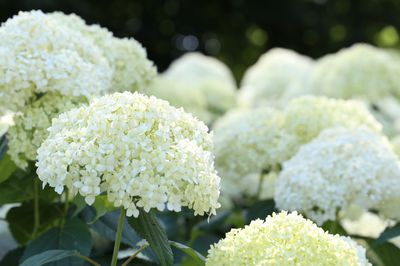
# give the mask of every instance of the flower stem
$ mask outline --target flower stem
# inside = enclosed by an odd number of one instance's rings
[[[124,219],[125,217],[125,209],[122,207],[120,211],[120,213],[117,230],[113,253],[112,259],[111,266],[116,266],[117,264],[117,259],[120,245],[122,233]]]
[[[262,172],[259,177],[259,181],[257,190],[256,195],[256,199],[259,200],[260,198],[261,193],[264,179],[264,172]]]
[[[40,222],[39,203],[39,199],[38,182],[37,178],[34,178],[34,185],[33,183],[34,189],[34,224],[32,236],[34,239],[36,236],[39,228]]]
[[[76,254],[75,255],[75,256],[90,263],[92,265],[96,266],[100,266],[102,265],[98,263],[90,258],[85,256],[78,253]]]
[[[121,266],[127,266],[137,255],[148,247],[149,247],[149,244],[145,244],[147,245],[144,245],[138,249],[135,253],[130,256]]]

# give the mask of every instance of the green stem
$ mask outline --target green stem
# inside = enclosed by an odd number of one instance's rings
[[[76,254],[75,255],[75,256],[81,259],[86,261],[95,266],[100,266],[102,265],[98,263],[90,258],[85,256],[78,253]]]
[[[137,255],[148,247],[149,247],[149,244],[145,244],[147,245],[144,245],[141,247],[124,262],[121,266],[127,266]]]
[[[261,193],[262,189],[262,187],[264,179],[264,172],[261,172],[260,176],[259,177],[259,181],[256,195],[256,199],[259,200],[260,198]]]
[[[32,236],[34,239],[36,236],[39,228],[40,222],[39,203],[39,193],[38,186],[39,186],[37,178],[34,178],[34,217],[34,224]]]
[[[116,266],[117,264],[117,259],[120,245],[122,233],[124,219],[125,217],[125,209],[122,207],[121,209],[119,218],[118,225],[114,247],[112,259],[111,266]]]

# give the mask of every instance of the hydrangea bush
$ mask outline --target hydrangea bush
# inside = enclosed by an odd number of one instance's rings
[[[236,83],[229,68],[214,58],[197,53],[188,53],[172,63],[160,76],[140,43],[131,38],[117,38],[108,30],[97,25],[89,25],[77,15],[57,12],[28,11],[19,13],[0,25],[0,205],[0,219],[7,223],[7,228],[0,227],[0,254],[7,253],[0,261],[0,265],[78,265],[163,265],[393,265],[400,261],[399,237],[400,203],[400,168],[397,123],[399,113],[397,74],[400,62],[392,53],[364,44],[356,45],[315,61],[287,49],[273,49],[267,52],[246,73],[237,94]],[[373,216],[378,223],[371,224],[368,219]]]

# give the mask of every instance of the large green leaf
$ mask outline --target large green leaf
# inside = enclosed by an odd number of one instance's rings
[[[15,240],[20,244],[25,245],[28,241],[32,239],[32,235],[34,230],[34,212],[33,201],[23,203],[21,206],[14,207],[8,211],[6,218],[9,224],[9,228]],[[45,202],[41,202],[39,209],[40,224],[37,233],[40,234],[57,224],[62,214],[62,210],[60,209],[59,205],[55,204],[49,204]]]
[[[199,253],[195,250],[183,244],[177,242],[171,241],[170,240],[170,244],[174,247],[180,250],[192,258],[192,261],[196,264],[194,265],[204,266],[205,264],[205,260],[204,256]]]
[[[96,221],[90,225],[91,228],[104,237],[114,242],[116,235],[119,215],[119,211],[114,211],[107,213],[101,217]],[[124,243],[134,248],[138,242],[142,239],[132,228],[125,218],[124,222],[121,240]],[[92,221],[96,214],[96,212],[93,207],[88,206],[82,213],[83,216],[86,221]]]
[[[376,245],[379,245],[393,238],[400,236],[400,223],[397,223],[397,224],[391,227],[386,228],[381,234],[375,242]]]
[[[383,244],[379,245],[375,245],[375,239],[364,237],[354,236],[353,238],[367,249],[367,256],[369,260],[373,265],[378,266],[398,266],[400,261],[400,249],[392,243],[387,242]]]
[[[37,177],[34,169],[30,169],[30,168],[25,171],[18,169],[5,181],[0,185],[0,205],[10,203],[17,203],[29,200],[33,198],[34,194],[34,181]],[[39,196],[42,200],[46,201],[50,201],[54,199],[57,195],[51,187],[47,187],[44,189],[39,189]]]
[[[0,160],[0,183],[6,181],[17,168],[16,166],[8,154],[6,154]]]
[[[40,266],[51,262],[55,262],[65,258],[71,257],[77,254],[77,252],[76,251],[66,250],[49,250],[36,255],[35,255],[25,260],[20,266]]]
[[[77,218],[67,221],[62,228],[58,227],[49,230],[36,239],[29,243],[25,250],[23,257],[21,258],[21,262],[33,256],[49,250],[59,249],[64,250],[75,250],[85,256],[89,256],[92,245],[91,236],[88,228],[86,224]],[[80,259],[75,257],[69,257],[58,261],[47,264],[47,266],[53,265],[60,266],[72,265],[76,266],[83,265],[84,262]]]
[[[24,251],[24,247],[19,247],[15,249],[10,251],[2,258],[0,262],[0,266],[17,266],[19,265],[19,261],[22,256]]]
[[[173,255],[172,250],[165,231],[161,226],[155,214],[151,211],[148,213],[140,209],[140,213],[138,218],[131,217],[127,218],[129,223],[137,233],[147,240],[150,246],[157,256],[159,263],[163,266],[169,266],[173,265]]]

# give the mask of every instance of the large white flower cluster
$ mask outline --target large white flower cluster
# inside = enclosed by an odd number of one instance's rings
[[[141,90],[148,87],[157,74],[157,71],[153,63],[147,57],[147,52],[139,42],[132,38],[117,38],[108,30],[97,25],[87,25],[84,20],[74,14],[66,15],[60,12],[50,13],[51,17],[57,20],[61,23],[89,38],[99,47],[103,55],[107,60],[113,71],[111,90],[114,91],[132,91]]]
[[[324,97],[304,96],[290,101],[286,108],[284,109],[285,123],[285,128],[289,133],[294,135],[299,139],[299,143],[303,144],[308,142],[319,135],[322,130],[328,128],[342,126],[340,127],[353,128],[362,125],[364,125],[376,132],[380,132],[382,128],[381,124],[373,117],[367,108],[360,102],[349,100],[332,99]]]
[[[245,177],[251,174],[258,175],[277,166],[282,162],[290,158],[298,145],[296,137],[287,133],[284,129],[284,117],[282,113],[274,109],[265,107],[248,110],[232,110],[216,122],[214,129],[214,140],[216,160],[216,166],[222,177],[222,187],[224,192],[234,195],[246,187],[240,185],[242,178],[244,182],[255,179]]]
[[[50,134],[38,150],[37,172],[44,185],[48,184],[61,194],[65,187],[75,194],[80,193],[88,204],[92,204],[96,196],[104,192],[115,206],[125,207],[128,216],[138,216],[138,206],[147,211],[154,208],[163,210],[166,205],[169,210],[180,211],[182,206],[186,206],[194,210],[195,215],[214,214],[219,205],[218,201],[220,180],[213,166],[212,138],[204,124],[182,110],[171,106],[165,101],[135,93],[126,92],[109,95],[93,100],[90,105],[74,109],[62,114],[54,120],[49,130]]]
[[[357,44],[347,48],[343,49],[336,53],[322,57],[317,63],[310,79],[310,85],[314,93],[337,98],[358,98],[370,100],[382,99],[381,97],[400,96],[400,79],[398,75],[400,71],[400,65],[397,59],[394,59],[393,55],[385,51],[367,44]]]
[[[150,89],[147,93],[168,100],[173,97],[166,95],[175,95],[174,105],[180,107],[185,107],[191,105],[193,96],[187,96],[195,90],[197,90],[201,100],[186,111],[193,111],[195,115],[205,120],[204,122],[209,123],[232,107],[236,104],[236,85],[233,76],[228,67],[221,62],[214,58],[203,55],[199,53],[188,53],[183,56],[172,63],[168,69],[161,75],[161,79],[167,84],[163,87],[156,87],[163,82],[159,82],[154,89]],[[182,93],[182,88],[187,88],[186,94]]]
[[[312,221],[305,219],[296,213],[281,212],[267,217],[265,221],[258,219],[253,221],[242,229],[233,229],[227,233],[225,238],[210,247],[206,261],[206,266],[228,266],[232,265],[241,266],[294,265],[298,266],[319,265],[324,266],[341,265],[364,266],[371,265],[366,258],[365,249],[348,237],[336,235],[332,235],[315,225]]]
[[[240,106],[249,107],[265,106],[283,100],[287,100],[290,98],[307,93],[307,87],[308,77],[313,67],[313,63],[312,59],[297,53],[293,51],[281,48],[274,48],[269,51],[260,57],[256,64],[250,67],[246,72],[241,83],[241,87],[238,98]]]
[[[275,200],[278,208],[286,210],[296,210],[302,212],[309,218],[321,224],[328,220],[336,220],[340,214],[355,206],[364,210],[373,209],[379,209],[387,203],[399,198],[397,189],[400,185],[400,163],[393,151],[387,139],[380,134],[373,132],[365,127],[352,128],[354,129],[338,128],[325,129],[319,136],[309,143],[301,147],[298,153],[288,161],[283,164],[283,168],[277,180],[275,195]]]
[[[40,11],[33,11],[29,12],[22,12],[3,23],[0,29],[0,37],[2,41],[0,47],[0,106],[13,111],[17,111],[34,100],[41,94],[48,92],[57,92],[65,96],[82,96],[89,97],[106,91],[110,86],[112,72],[107,60],[102,54],[101,50],[88,38],[78,32],[73,30]]]
[[[28,161],[36,161],[36,152],[39,147],[48,134],[47,128],[51,126],[51,120],[56,115],[69,110],[87,102],[86,97],[71,97],[63,96],[58,93],[46,93],[46,94],[31,104],[21,109],[14,117],[14,121],[15,125],[9,128],[7,136],[9,149],[8,152],[17,166],[23,169],[28,166]]]
[[[146,57],[146,52],[136,40],[120,39],[113,37],[111,32],[96,25],[89,26],[80,18],[75,15],[66,15],[58,12],[45,14],[40,11],[21,12],[16,16],[6,21],[0,28],[0,37],[3,41],[0,46],[0,106],[17,112],[16,123],[7,136],[10,140],[8,151],[15,162],[20,168],[25,168],[29,162],[36,159],[36,150],[48,134],[46,130],[51,123],[51,119],[70,108],[86,103],[91,97],[118,90],[136,90],[142,86],[147,86],[156,74],[155,69],[152,64]]]

